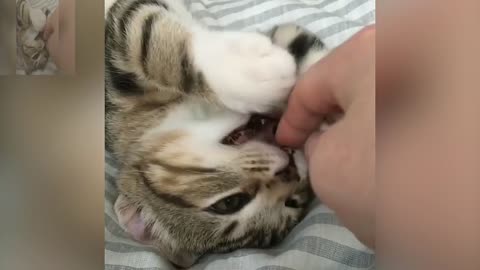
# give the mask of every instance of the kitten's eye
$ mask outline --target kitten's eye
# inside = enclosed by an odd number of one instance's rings
[[[39,56],[39,53],[36,53],[31,57],[35,60],[37,60]]]
[[[233,195],[232,195],[222,199],[218,201],[209,207],[208,206],[208,211],[215,212],[213,213],[224,215],[228,214],[232,214],[240,210],[247,204],[251,201],[251,196],[247,193],[238,193]]]

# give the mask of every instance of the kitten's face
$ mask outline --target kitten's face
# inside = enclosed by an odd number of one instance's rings
[[[35,38],[37,39],[23,41],[22,49],[24,54],[24,58],[27,65],[29,66],[26,68],[32,71],[39,69],[43,69],[47,63],[49,55],[44,41],[39,38]]]
[[[158,247],[162,254],[178,265],[187,266],[193,263],[198,257],[207,252],[223,252],[244,247],[268,247],[281,241],[303,215],[312,195],[307,177],[305,162],[301,152],[285,150],[272,144],[273,134],[273,124],[264,124],[254,137],[252,129],[245,128],[235,131],[223,140],[223,145],[215,141],[216,147],[225,147],[232,150],[231,155],[223,157],[224,153],[214,151],[215,147],[208,147],[208,142],[199,143],[197,147],[206,151],[190,152],[183,139],[190,134],[175,132],[150,140],[142,156],[132,162],[131,170],[124,170],[119,181],[120,196],[115,206],[121,224],[135,239]],[[216,166],[207,165],[209,160],[217,160]]]

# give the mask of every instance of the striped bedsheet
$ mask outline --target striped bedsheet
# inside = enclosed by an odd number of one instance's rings
[[[374,269],[375,255],[365,247],[345,228],[341,225],[332,211],[316,200],[305,219],[294,229],[280,245],[270,249],[243,249],[227,254],[217,254],[204,256],[191,270],[351,270]],[[216,0],[186,0],[187,5],[196,18],[210,27],[220,29],[265,31],[277,24],[291,22],[295,22],[315,33],[323,39],[328,47],[333,48],[339,45],[365,26],[375,22],[375,0],[369,0]],[[105,207],[105,270],[161,270],[174,269],[167,261],[159,256],[152,248],[146,247],[129,239],[119,226],[113,210],[113,204],[117,194],[115,186],[116,165],[112,157],[107,153],[106,158]]]
[[[47,8],[51,11],[55,10],[55,9],[58,5],[59,0],[29,0],[27,1],[31,4],[32,8],[39,8],[39,9],[43,8]]]

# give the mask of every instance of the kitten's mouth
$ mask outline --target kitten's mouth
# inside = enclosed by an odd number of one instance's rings
[[[268,116],[255,114],[252,115],[247,123],[235,129],[222,139],[221,143],[227,145],[240,145],[254,139],[277,145],[275,139],[275,134],[279,119]]]

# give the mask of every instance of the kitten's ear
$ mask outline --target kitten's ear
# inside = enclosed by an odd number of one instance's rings
[[[115,203],[114,208],[116,214],[120,225],[133,239],[137,241],[145,244],[149,244],[151,237],[151,233],[147,225],[144,221],[140,215],[140,209],[129,202],[126,199],[123,195],[119,195]]]
[[[136,206],[130,203],[123,195],[119,195],[115,203],[114,208],[121,227],[135,240],[144,244],[151,245],[158,249],[161,255],[177,266],[184,268],[189,267],[195,263],[200,256],[200,255],[192,253],[183,249],[179,248],[177,242],[165,231],[159,232],[157,237],[152,235],[152,226],[149,226],[144,220],[140,214],[140,209]]]

